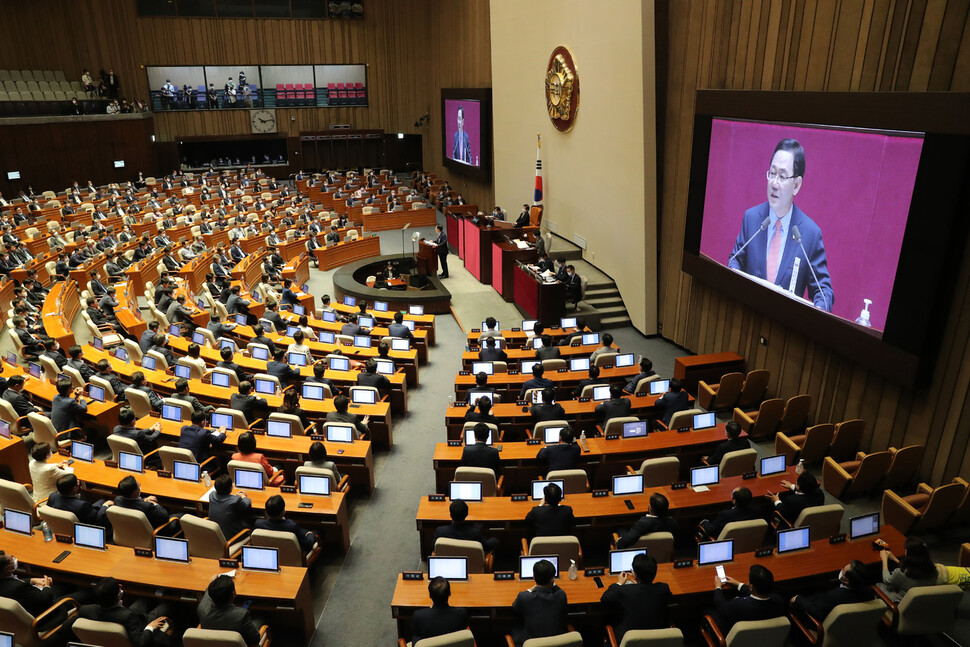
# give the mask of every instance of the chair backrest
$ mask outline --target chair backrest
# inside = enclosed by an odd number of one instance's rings
[[[674,548],[674,537],[672,533],[668,532],[654,532],[641,536],[630,548],[646,548],[649,555],[653,557],[660,563],[672,561]]]
[[[290,429],[292,435],[305,435],[305,430],[299,417],[292,414],[274,412],[269,414],[269,421],[289,422]]]
[[[441,537],[435,541],[433,551],[435,556],[467,557],[468,573],[485,573],[485,556],[483,546],[480,542],[454,539]]]
[[[579,540],[576,536],[568,535],[559,536],[545,536],[533,538],[529,544],[529,555],[559,555],[560,570],[568,569],[571,559],[575,561],[578,567],[581,567],[582,553]]]
[[[290,532],[257,529],[252,532],[250,544],[257,546],[274,547],[278,549],[279,565],[284,566],[304,567],[305,563],[304,555],[296,535]]]
[[[759,408],[757,419],[748,432],[750,437],[762,437],[773,436],[781,420],[785,407],[785,401],[779,398],[773,398],[762,402]]]
[[[839,503],[830,505],[816,506],[805,508],[794,522],[794,527],[810,526],[810,539],[815,540],[833,536],[839,534],[844,513],[844,509]]]
[[[603,431],[604,435],[622,434],[623,425],[628,422],[635,422],[639,421],[639,418],[635,416],[624,416],[620,417],[611,418],[607,423]]]
[[[73,512],[62,510],[46,505],[41,505],[38,509],[38,513],[41,519],[47,522],[52,531],[56,534],[71,536],[74,534],[74,525],[79,520]]]
[[[495,473],[491,468],[461,466],[456,468],[454,481],[478,482],[482,482],[482,493],[484,497],[496,496],[497,492],[497,485]]]
[[[114,543],[118,545],[138,548],[153,549],[153,530],[146,516],[143,512],[115,505],[108,508],[107,516],[112,526]]]
[[[268,483],[268,477],[264,469],[259,464],[247,461],[235,460],[229,460],[227,467],[228,470],[235,483],[235,472],[238,470],[246,470],[261,473],[263,476],[263,480],[264,486]]]
[[[892,454],[888,451],[870,453],[864,457],[845,492],[846,495],[868,493],[877,488],[886,474],[892,461]]]
[[[839,647],[845,645],[856,644],[861,645],[880,644],[880,640],[877,635],[877,630],[881,619],[886,611],[886,606],[879,598],[865,602],[838,605],[832,609],[822,624],[824,637],[821,647]]]
[[[131,647],[125,627],[117,623],[97,621],[79,617],[74,623],[72,629],[75,634],[82,642],[103,647]]]
[[[562,427],[569,426],[568,422],[564,420],[550,420],[548,421],[539,422],[534,425],[532,432],[532,437],[541,439],[544,438],[545,429],[551,427]]]
[[[65,365],[59,370],[63,373],[71,378],[72,388],[84,388],[85,382],[82,376],[78,370],[70,366]]]
[[[790,628],[790,621],[785,615],[777,618],[757,621],[744,621],[735,623],[725,639],[726,647],[784,647]]]
[[[197,379],[201,380],[204,374],[204,372],[196,362],[191,361],[187,358],[179,358],[176,365],[189,367],[190,371],[190,379]]]
[[[182,462],[197,463],[194,455],[190,449],[167,446],[159,446],[158,453],[164,470],[171,472],[174,468],[174,463],[176,460]]]
[[[273,382],[278,393],[282,390],[282,386],[278,377],[276,376],[265,373],[254,373],[254,379],[260,379],[269,381]]]
[[[957,585],[938,585],[911,588],[898,605],[899,621],[897,628],[898,633],[904,635],[937,634],[950,630],[955,622],[957,609],[963,596],[962,590]]]
[[[572,494],[585,493],[589,491],[589,482],[585,470],[581,469],[567,469],[565,470],[554,470],[549,472],[546,477],[546,480],[562,479],[564,482],[563,495]]]
[[[194,409],[190,403],[177,398],[172,397],[170,398],[163,398],[163,405],[171,405],[180,408],[182,412],[182,420],[186,421],[190,420]]]
[[[156,370],[167,370],[169,367],[166,357],[159,352],[153,349],[146,352],[149,357],[153,357],[156,361]],[[166,328],[168,327],[167,322],[161,322],[164,323]]]
[[[244,414],[238,410],[226,407],[217,407],[214,412],[217,413],[224,414],[232,416],[233,422],[233,427],[236,429],[244,429],[248,428],[249,424],[246,419]]]
[[[680,471],[679,458],[672,456],[659,458],[647,459],[642,462],[638,471],[644,477],[643,482],[644,488],[665,486],[670,485],[679,479]]]
[[[59,372],[60,372],[54,360],[46,356],[43,355],[38,358],[44,370],[45,378],[49,381],[53,382],[56,378]]]
[[[897,450],[891,448],[892,460],[888,470],[881,484],[882,489],[902,489],[914,480],[919,469],[925,447],[921,445],[911,445]]]
[[[552,371],[568,367],[565,359],[557,358],[547,359],[541,361],[543,366],[546,371]]]
[[[688,427],[692,425],[693,417],[695,415],[704,412],[700,409],[696,408],[692,408],[674,413],[672,416],[668,425],[668,429],[677,429],[681,427]]]
[[[635,386],[633,393],[640,393],[647,392],[648,388],[647,386],[650,382],[661,379],[661,375],[655,374],[640,379]],[[584,387],[585,392],[586,387]]]
[[[734,372],[723,375],[720,379],[716,394],[709,409],[720,409],[733,407],[739,399],[744,382],[744,375],[739,372]]]
[[[97,375],[93,375],[90,379],[91,384],[102,387],[105,391],[105,397],[108,398],[109,396],[113,398],[117,395],[114,391],[113,387],[109,381]]]
[[[112,453],[112,460],[119,461],[119,454],[121,451],[142,455],[142,451],[137,442],[133,439],[116,434],[111,434],[107,437],[107,441]]]
[[[216,373],[226,376],[229,381],[229,385],[232,387],[238,387],[238,378],[237,374],[233,371],[226,369],[218,367],[214,367],[208,371],[209,375]]]
[[[368,391],[373,392],[373,396],[376,403],[381,401],[381,395],[379,391],[376,387],[368,386],[351,386],[350,389],[351,399],[353,402],[353,394],[356,392],[363,392]]]
[[[861,419],[852,419],[840,423],[836,425],[834,437],[829,448],[829,454],[834,460],[839,461],[850,459],[855,453],[861,441],[865,428],[865,422]]]
[[[237,631],[204,629],[193,627],[186,630],[182,638],[183,647],[247,647],[246,642]]]
[[[0,626],[4,630],[14,634],[14,644],[23,647],[32,647],[36,644],[32,628],[34,617],[29,613],[17,602],[11,598],[0,597]]]
[[[739,397],[736,406],[743,409],[749,408],[759,404],[764,398],[767,392],[767,388],[770,375],[769,371],[765,369],[757,369],[749,372],[745,377]]]
[[[59,448],[68,446],[71,441],[65,438],[60,439],[56,439],[56,431],[50,419],[36,412],[32,412],[27,414],[28,419],[33,432],[34,439],[36,443],[47,442],[52,448],[56,447]]]
[[[133,411],[137,419],[150,415],[152,411],[150,400],[148,394],[133,387],[130,387],[125,390],[125,396],[129,406]]]
[[[725,454],[719,464],[719,475],[723,478],[738,476],[755,470],[755,462],[757,458],[757,450],[750,448],[748,449],[732,451]]]
[[[682,647],[684,644],[684,639],[682,631],[676,628],[664,628],[666,629],[644,630],[630,630],[625,633],[619,647]]]
[[[785,433],[803,429],[808,418],[811,405],[811,395],[805,394],[801,394],[788,399],[785,406],[785,410],[778,426],[778,431]]]
[[[730,522],[725,525],[717,540],[734,539],[734,554],[753,552],[762,546],[769,526],[764,519],[754,519],[756,520]]]
[[[835,425],[832,423],[824,423],[811,426],[807,429],[804,444],[798,458],[802,459],[807,463],[815,463],[823,459],[830,446],[835,433]]]
[[[484,424],[492,431],[493,441],[497,441],[498,437],[498,425],[491,423],[480,423],[472,421],[464,422],[462,429],[462,439],[468,430],[472,430],[479,424]]]
[[[299,478],[302,474],[318,476],[325,476],[329,478],[331,491],[336,491],[339,484],[335,474],[331,469],[306,466],[298,466],[295,471],[295,477],[298,483]]]
[[[606,364],[615,365],[615,361],[619,353],[615,352],[607,352],[598,355],[593,362],[595,366],[600,367],[606,365]]]
[[[582,647],[583,641],[581,634],[575,631],[555,636],[528,639],[524,642],[522,647]]]
[[[228,557],[225,553],[226,537],[217,523],[191,514],[186,514],[180,518],[180,525],[185,537],[188,542],[189,554],[196,557],[212,559],[218,559]]]
[[[462,630],[430,638],[420,640],[413,644],[412,647],[475,647],[475,641],[471,630],[466,628]]]
[[[961,483],[953,482],[936,488],[931,492],[929,500],[923,510],[921,516],[913,530],[920,532],[941,527],[948,521],[963,499],[965,488]]]
[[[33,514],[34,508],[34,502],[32,497],[23,484],[0,479],[0,507],[6,509],[8,508],[27,513],[32,513],[33,517],[32,523],[37,524],[36,515]]]

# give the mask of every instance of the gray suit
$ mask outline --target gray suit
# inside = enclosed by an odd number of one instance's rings
[[[197,610],[200,623],[202,629],[234,631],[240,634],[248,646],[253,647],[259,643],[259,632],[257,627],[250,616],[249,611],[231,604],[218,607],[211,599],[206,592],[198,605]]]
[[[232,494],[222,495],[214,491],[209,496],[209,519],[215,522],[220,526],[227,541],[239,533],[251,526],[248,519],[251,511],[251,501],[247,498]]]

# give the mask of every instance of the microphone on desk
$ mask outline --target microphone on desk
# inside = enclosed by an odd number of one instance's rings
[[[757,231],[753,234],[749,238],[742,246],[738,251],[731,255],[728,262],[734,260],[737,255],[741,253],[750,242],[761,232],[766,230],[770,224],[770,216],[767,216],[761,223]]]
[[[828,305],[826,296],[820,285],[812,264],[802,242],[802,237],[797,226],[793,224],[791,227],[791,238],[797,242],[805,257],[810,270],[817,289],[822,297],[824,310],[828,311]]]

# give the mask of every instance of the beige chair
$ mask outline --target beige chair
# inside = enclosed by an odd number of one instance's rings
[[[465,557],[467,561],[468,573],[485,573],[492,572],[492,554],[486,555],[482,544],[477,541],[468,541],[441,537],[435,541],[433,549],[432,556],[445,557]]]
[[[107,516],[113,528],[113,542],[117,545],[138,548],[153,549],[153,537],[177,518],[172,516],[167,523],[156,528],[152,528],[143,512],[116,505],[108,507]]]
[[[379,390],[375,387],[367,386],[353,386],[349,389],[350,393],[351,401],[353,401],[353,394],[359,392],[372,392],[375,402],[380,402],[384,399],[381,395]]]
[[[838,463],[828,456],[823,463],[822,478],[822,484],[826,491],[840,499],[847,496],[867,495],[879,487],[880,483],[887,472],[892,461],[892,454],[887,451],[865,454],[859,451],[855,461]]]
[[[567,368],[568,365],[565,359],[557,358],[547,359],[541,361],[542,364],[546,372],[557,371],[558,369]]]
[[[210,379],[211,383],[211,376],[217,373],[226,376],[229,381],[230,388],[238,387],[239,382],[237,374],[233,371],[218,367],[213,367],[206,374]]]
[[[733,418],[752,439],[761,439],[770,437],[774,434],[785,410],[785,401],[779,398],[773,398],[762,402],[758,410],[754,412],[745,412],[739,408],[734,409]]]
[[[333,471],[329,469],[307,466],[298,466],[295,471],[295,477],[298,484],[300,475],[324,476],[328,477],[330,481],[330,487],[332,492],[338,491],[346,493],[349,489],[349,476],[345,475],[338,481]]]
[[[225,407],[217,407],[213,412],[231,416],[233,420],[233,429],[251,429],[258,425],[263,423],[263,419],[257,419],[252,424],[248,423],[243,413],[238,410]]]
[[[37,506],[26,486],[23,484],[0,479],[0,506],[4,509],[11,509],[32,514],[32,525],[37,525],[40,521],[38,515]]]
[[[230,460],[227,465],[228,471],[234,483],[236,479],[235,474],[237,470],[242,470],[260,473],[263,475],[263,482],[264,486],[268,484],[269,478],[265,470],[258,464],[253,462],[237,460]]]
[[[745,377],[736,407],[742,410],[752,408],[759,405],[764,399],[767,393],[768,382],[770,377],[769,371],[765,369],[757,369],[749,372]]]
[[[406,642],[403,638],[399,638],[399,647],[477,647],[471,630],[466,628],[462,630],[445,634],[435,637],[423,639],[414,644]]]
[[[38,507],[38,514],[41,519],[47,522],[53,533],[68,536],[74,536],[74,524],[78,522],[76,515],[72,512],[58,509],[45,504]]]
[[[680,467],[679,458],[672,456],[659,458],[647,459],[642,462],[638,470],[634,470],[631,465],[626,467],[629,474],[641,474],[644,476],[643,483],[645,489],[647,488],[667,486],[677,482],[680,476]]]
[[[649,555],[655,558],[658,563],[670,562],[673,558],[674,546],[674,537],[672,533],[668,532],[653,532],[642,536],[629,548],[646,548]],[[611,549],[615,549],[616,545],[620,538],[619,534],[613,532]]]
[[[835,428],[835,433],[829,448],[829,456],[836,461],[843,461],[847,460],[855,454],[861,442],[865,429],[865,424],[863,420],[859,419],[852,419],[837,424]]]
[[[79,617],[72,626],[72,631],[82,642],[103,647],[132,647],[127,634],[126,628],[122,625],[117,623],[97,621]]]
[[[943,527],[954,514],[963,500],[967,489],[964,483],[955,481],[934,489],[925,483],[920,483],[915,494],[903,497],[890,490],[884,490],[881,508],[881,516],[883,523],[892,525],[903,534],[922,533]]]
[[[109,381],[97,375],[93,375],[90,379],[90,383],[103,388],[105,392],[105,398],[107,402],[113,401],[115,399],[116,395],[112,386]]]
[[[493,442],[496,442],[500,438],[498,425],[490,423],[464,422],[462,429],[462,439],[464,439],[467,432],[474,429],[478,424],[485,424],[491,431]]]
[[[141,449],[137,442],[133,439],[116,434],[110,434],[107,438],[108,445],[112,452],[112,460],[117,462],[120,458],[120,452],[125,452],[144,456],[146,458],[158,453],[158,449],[152,451],[147,454],[143,454]]]
[[[51,358],[44,356],[39,356],[38,358],[41,365],[44,370],[44,375],[47,380],[53,383],[55,382],[60,371],[55,363]]]
[[[246,643],[238,632],[225,630],[202,629],[197,627],[193,627],[186,630],[182,637],[182,647],[247,647]],[[260,637],[258,647],[271,647],[271,634],[268,626],[264,625],[259,629]]]
[[[144,355],[154,358],[156,362],[156,370],[165,371],[169,369],[169,365],[167,360],[164,355],[159,352],[155,350],[150,350]]]
[[[66,365],[59,370],[71,379],[72,384],[71,388],[85,388],[85,382],[80,372],[74,368]]]
[[[915,480],[923,457],[924,449],[923,445],[912,445],[898,449],[891,446],[888,450],[893,457],[887,472],[880,485],[882,489],[904,489]]]
[[[734,624],[729,633],[725,636],[712,617],[707,614],[701,627],[701,633],[708,647],[784,647],[790,628],[790,621],[784,616],[767,620],[755,621],[742,621]]]
[[[482,493],[484,497],[502,496],[502,492],[504,476],[500,476],[497,480],[494,472],[491,468],[486,468],[463,466],[456,468],[454,479],[456,481],[471,482],[482,482]]]
[[[522,556],[537,555],[557,555],[559,559],[559,573],[566,571],[570,565],[570,560],[574,560],[578,568],[582,568],[582,550],[578,538],[574,536],[561,535],[563,536],[544,536],[536,537],[529,541],[522,537]]]
[[[653,381],[662,379],[660,375],[656,374],[642,378],[637,382],[633,391],[634,394],[647,393],[648,391],[648,384]],[[584,389],[585,392],[585,386]]]
[[[769,527],[767,522],[762,519],[732,522],[726,524],[717,538],[718,541],[730,539],[734,540],[734,554],[753,552],[757,549],[762,547]]]
[[[569,632],[555,636],[528,639],[523,643],[522,647],[582,647],[583,643],[582,635],[575,631],[571,630]],[[511,636],[507,635],[507,644],[511,647],[515,646]]]
[[[27,413],[28,420],[33,431],[33,436],[36,443],[46,442],[53,448],[58,449],[68,447],[72,441],[70,437],[73,432],[77,432],[83,436],[83,431],[76,427],[65,430],[61,432],[57,432],[49,418],[36,412]]]
[[[129,339],[124,339],[124,345],[129,357],[129,360],[133,363],[140,363],[143,357],[143,354],[139,345],[139,344]]]
[[[39,647],[50,639],[61,630],[63,626],[75,618],[79,607],[72,598],[63,598],[36,618],[29,613],[17,602],[10,598],[0,597],[0,627],[4,631],[13,633],[14,646],[23,647]],[[50,626],[49,620],[56,617],[64,612],[63,608],[67,608],[65,616],[61,624]],[[47,627],[43,631],[40,627]]]
[[[191,514],[187,514],[180,518],[180,524],[185,538],[188,542],[189,553],[191,556],[210,559],[235,558],[241,552],[242,546],[248,544],[250,531],[245,529],[227,541],[220,526],[215,522]]]
[[[302,550],[296,535],[290,532],[286,532],[258,529],[252,531],[250,538],[250,544],[254,546],[274,547],[278,549],[279,565],[308,568],[315,562],[320,553],[320,545],[316,542],[309,552],[305,554]]]
[[[608,353],[603,353],[597,356],[592,364],[598,367],[602,367],[606,365],[615,365],[616,357],[620,354],[616,352],[606,352]]]
[[[810,527],[810,538],[813,540],[831,537],[839,534],[844,513],[844,509],[841,504],[834,504],[808,507],[804,509],[795,520],[786,519],[776,511],[773,513],[772,522],[776,528],[781,529],[792,527]]]
[[[789,436],[784,433],[780,432],[775,436],[775,454],[785,454],[787,465],[794,465],[801,459],[807,464],[817,463],[823,459],[830,446],[835,433],[835,425],[831,423],[821,423],[808,428],[805,433]]]
[[[28,416],[19,417],[10,402],[0,399],[0,419],[8,423],[12,434],[17,436],[28,437],[31,433],[28,423]]]
[[[845,647],[853,645],[877,645],[883,643],[877,632],[880,621],[888,608],[879,598],[865,602],[845,604],[835,606],[821,623],[807,613],[798,611],[801,607],[794,606],[791,618],[796,630],[800,631],[810,644],[822,647]]]
[[[124,392],[128,405],[133,411],[137,419],[149,416],[153,411],[148,394],[136,388],[128,387]]]
[[[177,361],[177,365],[190,367],[190,378],[200,380],[204,377],[204,372],[197,363],[191,361],[187,358],[179,358]]]
[[[266,380],[272,382],[275,386],[276,392],[281,394],[282,390],[282,385],[278,377],[265,373],[255,373],[254,376],[254,380],[257,379]]]
[[[174,462],[176,461],[196,464],[197,461],[192,451],[186,448],[181,448],[169,446],[160,446],[158,450],[159,456],[162,462],[163,470],[171,472],[174,468]],[[216,457],[212,456],[201,463],[201,471],[209,471],[211,473],[217,470]]]
[[[948,524],[954,527],[963,527],[970,524],[970,488],[965,480],[959,477],[955,477],[952,483],[958,483],[964,487],[964,493],[963,498],[950,518]]]
[[[610,625],[606,625],[607,635],[610,647],[683,647],[684,639],[682,631],[676,628],[672,628],[649,630],[630,630],[625,633],[621,643],[617,643],[614,628]]]
[[[898,604],[894,604],[882,590],[876,589],[876,593],[889,608],[883,618],[884,624],[900,635],[912,636],[919,635],[935,635],[950,631],[955,623],[957,610],[963,597],[963,592],[957,585],[918,586],[910,589]]]
[[[597,424],[597,429],[604,435],[622,435],[623,425],[629,422],[638,422],[639,418],[635,416],[623,416],[613,418],[608,421],[605,428],[601,428]]]
[[[554,470],[549,472],[546,476],[546,480],[564,480],[563,494],[566,495],[576,494],[589,492],[589,482],[586,472],[582,469],[569,469],[565,470]]]
[[[709,384],[702,380],[698,382],[697,402],[703,409],[710,411],[733,408],[737,402],[740,395],[744,380],[743,373],[735,372],[722,375],[719,383]]]
[[[671,418],[669,423],[666,427],[666,429],[673,429],[675,430],[684,427],[691,427],[693,424],[693,416],[704,412],[700,409],[693,408],[674,413]],[[664,429],[662,422],[658,422],[660,427]]]
[[[719,476],[722,478],[740,476],[746,473],[755,471],[755,464],[757,457],[757,450],[749,448],[750,449],[738,450],[726,453],[722,458],[719,465]]]
[[[188,402],[174,397],[162,398],[163,405],[170,405],[179,408],[181,411],[181,421],[190,421],[193,413],[193,406]]]
[[[544,439],[545,429],[547,428],[562,427],[570,426],[568,422],[564,420],[550,420],[536,423],[533,428],[531,438]]]
[[[274,421],[288,424],[291,436],[295,436],[308,435],[314,433],[315,423],[311,423],[309,427],[304,429],[302,422],[298,416],[291,414],[276,412],[271,412],[267,421]]]

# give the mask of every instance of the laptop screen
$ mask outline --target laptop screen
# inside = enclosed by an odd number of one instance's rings
[[[643,491],[643,474],[634,474],[632,475],[618,475],[613,477],[613,494],[618,495],[641,494]]]
[[[179,406],[168,404],[162,404],[162,410],[161,417],[166,420],[173,421],[181,421],[183,409]]]
[[[103,387],[92,384],[88,384],[88,393],[89,397],[99,402],[105,402],[105,391]]]
[[[544,499],[544,490],[549,484],[557,484],[562,492],[563,491],[565,481],[561,479],[552,479],[550,480],[536,480],[532,481],[532,500],[538,501]]]
[[[521,320],[521,330],[525,332],[533,332],[537,320]]]
[[[320,401],[324,399],[324,392],[323,385],[315,384],[304,384],[302,388],[302,397],[303,397],[309,400]]]
[[[600,342],[599,334],[597,333],[582,334],[582,344],[585,345],[599,344]]]
[[[115,357],[123,361],[128,362],[128,354],[126,349],[121,347],[117,347],[114,352]],[[201,344],[205,342],[197,342]]]
[[[93,337],[92,342],[93,346],[98,350],[103,350],[103,340],[99,337]]]
[[[880,526],[880,512],[875,512],[870,514],[854,517],[850,519],[850,540],[877,534]]]
[[[14,642],[14,634],[5,632],[0,632],[0,647],[15,647]]]
[[[395,371],[393,362],[388,360],[376,360],[377,368],[377,373],[385,375],[392,375]]]
[[[543,343],[541,338],[537,337],[532,340],[532,346],[533,350],[538,350],[538,349],[543,347]]]
[[[449,483],[449,497],[451,500],[482,501],[483,496],[482,491],[483,487],[481,482],[461,481],[453,481]]]
[[[247,322],[247,316],[244,314],[236,314],[235,317],[235,322],[239,325],[245,325]]]
[[[368,389],[361,389],[352,387],[351,392],[352,402],[356,404],[376,404],[376,392]]]
[[[693,417],[693,428],[696,430],[700,430],[714,427],[716,425],[715,412],[708,412],[706,413],[695,414]]]
[[[438,577],[442,577],[448,580],[459,580],[463,581],[468,579],[467,557],[437,557],[433,556],[429,558],[429,580]]]
[[[398,351],[406,351],[410,350],[410,343],[408,339],[402,338],[391,338],[391,350]]]
[[[105,550],[105,530],[103,527],[78,523],[74,523],[74,541],[75,545],[94,549]]]
[[[198,298],[196,303],[198,308],[201,310],[206,308],[206,303],[204,299],[200,298]]]
[[[77,441],[73,441],[71,445],[71,455],[73,459],[89,462],[93,462],[93,444]]]
[[[276,386],[274,382],[270,380],[258,378],[255,378],[255,389],[257,393],[266,394],[274,394]]]
[[[610,385],[598,385],[593,388],[593,400],[598,401],[602,401],[610,399]]]
[[[225,373],[219,372],[213,372],[211,375],[212,385],[220,387],[231,387],[231,376]]]
[[[181,332],[181,328],[180,328],[179,324],[171,324],[169,328],[169,334],[176,336],[180,336]]]
[[[354,347],[363,348],[371,348],[371,337],[364,335],[355,335],[354,338]]]
[[[560,434],[563,428],[564,427],[545,427],[544,430],[544,442],[547,444],[554,444],[560,442]]]
[[[631,352],[627,354],[621,354],[616,357],[614,364],[616,368],[634,366],[634,356]]]
[[[305,314],[306,310],[304,306],[300,305],[293,305],[292,308],[294,314],[301,316]]]
[[[410,305],[408,311],[410,315],[424,315],[424,305]]]
[[[153,357],[145,355],[142,359],[142,367],[149,370],[154,370],[156,365],[156,359]]]
[[[344,357],[330,357],[328,361],[329,367],[331,370],[340,371],[348,371],[350,368],[350,362],[348,358]]]
[[[157,536],[154,537],[155,557],[159,559],[184,563],[189,563],[189,554],[188,541],[184,539],[180,539]]]
[[[321,331],[318,335],[318,341],[322,343],[330,344],[334,344],[336,340],[335,337],[335,333],[328,331]]]
[[[344,305],[349,306],[351,307],[356,306],[356,298],[351,296],[345,296],[343,300]]]
[[[191,379],[191,368],[185,365],[176,364],[174,368],[174,372],[177,377],[187,379]]]
[[[577,317],[570,317],[568,318],[561,318],[561,328],[565,329],[570,328],[577,328]]]
[[[291,337],[292,339],[293,335],[300,329],[296,326],[287,326],[285,333],[287,337]]]
[[[259,324],[263,326],[265,335],[269,335],[272,334],[276,331],[275,324],[267,319],[259,319]]]
[[[632,564],[633,560],[636,556],[641,554],[646,555],[648,551],[644,548],[616,550],[610,551],[610,574],[615,575],[625,572],[632,572]]]
[[[35,378],[40,378],[42,370],[41,365],[36,363],[30,362],[28,365],[28,371],[29,375]]]
[[[520,370],[522,374],[531,374],[534,366],[537,364],[541,364],[541,360],[522,360],[520,363]]]
[[[219,342],[220,344],[220,350],[224,348],[229,348],[231,352],[236,353],[236,345],[234,341],[228,339],[220,338]]]
[[[402,322],[402,326],[403,325],[407,328],[413,333],[415,329],[415,322],[412,320],[405,320],[403,321]]]
[[[350,426],[338,425],[329,424],[326,428],[327,441],[334,442],[352,443],[354,436],[354,428]]]
[[[195,463],[180,461],[174,461],[173,466],[173,478],[175,479],[198,483],[200,479],[200,466]]]
[[[494,367],[492,362],[472,362],[472,374],[476,375],[479,373],[484,373],[487,375],[493,375]]]
[[[555,577],[558,577],[559,573],[558,555],[547,555],[543,556],[538,555],[534,556],[520,556],[520,567],[519,572],[521,580],[533,579],[533,571],[534,567],[539,561],[544,560],[551,562],[555,569]]]
[[[665,380],[656,380],[649,382],[649,391],[650,395],[661,395],[669,390],[669,380],[663,379]]]
[[[274,572],[280,572],[278,557],[278,549],[270,547],[242,546],[241,566],[243,569]]]
[[[236,487],[248,489],[263,490],[264,486],[264,472],[260,471],[244,469],[236,469],[234,483]]]
[[[192,341],[200,346],[205,344],[206,338],[201,332],[195,331],[192,336]]]
[[[268,360],[269,356],[269,352],[267,347],[262,346],[254,346],[252,349],[252,356],[254,359],[263,360],[263,361]]]
[[[373,305],[375,311],[382,312],[388,312],[388,303],[380,301],[375,301]]]
[[[484,397],[494,404],[494,392],[481,390],[470,390],[469,393],[469,402],[476,403],[480,398]]]
[[[374,327],[374,319],[369,316],[359,316],[357,324],[361,327],[370,329]]]
[[[475,433],[473,428],[469,428],[465,430],[465,445],[472,445],[476,443]],[[492,445],[493,441],[491,428],[489,428],[488,436],[486,440],[486,445]]]
[[[0,421],[0,437],[7,439],[11,438],[10,426],[8,422],[4,421]]]
[[[119,452],[119,468],[125,470],[140,473],[144,472],[143,463],[143,456],[139,454],[121,451],[123,452]]]
[[[31,514],[9,508],[4,508],[4,529],[13,532],[29,535],[31,534]]]
[[[332,323],[336,322],[336,313],[328,311],[323,311],[321,318],[323,321]]]
[[[7,363],[13,366],[17,366],[18,365],[16,353],[8,352],[6,358]]]
[[[289,438],[292,436],[290,423],[288,421],[272,420],[267,421],[267,435],[275,437]]]
[[[302,367],[307,365],[307,358],[305,354],[301,352],[288,352],[288,363],[292,365]]]
[[[576,358],[570,360],[570,371],[588,371],[590,366],[590,361],[588,357],[586,358]]]
[[[702,566],[733,561],[733,540],[718,541],[706,542],[698,544],[698,566]]]
[[[808,548],[810,543],[810,528],[806,526],[785,530],[781,530],[777,532],[778,553],[780,554],[803,549]]]
[[[300,474],[298,484],[300,494],[327,496],[331,495],[330,488],[330,477],[321,475],[312,475]]]
[[[231,414],[221,413],[214,413],[211,414],[210,424],[212,428],[218,429],[222,427],[229,429],[233,429],[233,417]]]
[[[768,476],[785,472],[786,470],[786,459],[785,455],[774,455],[767,457],[761,458],[760,463],[761,468],[760,472],[761,476]]]
[[[706,486],[718,483],[719,479],[719,465],[691,468],[691,486],[694,487]]]
[[[500,321],[496,321],[493,329],[488,326],[486,321],[482,321],[481,326],[481,331],[492,330],[502,330]]]
[[[646,437],[648,434],[648,421],[637,421],[635,422],[627,422],[623,424],[622,437],[625,438],[633,438]]]

